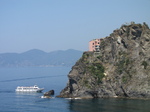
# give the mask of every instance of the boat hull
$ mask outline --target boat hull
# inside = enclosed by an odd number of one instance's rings
[[[16,89],[16,92],[41,92],[45,89],[41,88],[43,89],[33,90],[28,89],[30,90],[20,90]]]
[[[21,87],[18,86],[16,90],[16,92],[41,92],[45,89],[43,88],[39,88],[39,87],[35,85],[30,87],[25,87],[21,86]]]

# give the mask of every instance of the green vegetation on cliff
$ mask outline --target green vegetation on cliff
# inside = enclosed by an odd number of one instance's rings
[[[76,63],[72,68],[68,76],[69,77],[69,81],[65,89],[60,93],[60,97],[80,97],[84,98],[107,97],[120,97],[143,98],[150,98],[150,29],[146,23],[140,24],[136,24],[133,22],[128,25],[121,25],[120,29],[114,30],[114,32],[109,36],[102,39],[101,40],[100,48],[100,52],[84,52],[82,56]]]
[[[101,63],[93,63],[92,65],[88,66],[88,69],[93,76],[97,79],[98,83],[100,83],[101,82],[103,77],[104,77],[104,73],[105,69]]]

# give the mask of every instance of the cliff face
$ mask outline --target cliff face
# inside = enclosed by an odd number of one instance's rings
[[[142,24],[144,25],[131,23],[130,25],[122,25],[120,29],[114,30],[114,32],[108,37],[101,39],[100,52],[84,52],[82,57],[77,61],[68,75],[69,81],[67,85],[61,92],[59,97],[78,97],[85,98],[108,97],[123,97],[150,98],[150,30],[148,26],[144,23]]]

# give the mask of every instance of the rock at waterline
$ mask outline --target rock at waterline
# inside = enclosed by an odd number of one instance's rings
[[[44,96],[47,96],[54,95],[54,90],[51,90],[45,93],[44,92]]]
[[[42,98],[52,98],[51,95],[54,95],[54,90],[49,90],[51,91],[45,92],[43,96],[40,97]]]

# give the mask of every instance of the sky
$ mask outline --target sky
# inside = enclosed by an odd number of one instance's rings
[[[10,53],[14,52],[17,53],[21,53],[33,49],[39,49],[48,52],[59,50],[76,49],[74,50],[87,51],[88,49],[88,42],[93,39],[106,37],[110,35],[115,29],[120,28],[122,24],[130,23],[132,20],[136,23],[141,23],[146,22],[150,27],[150,0],[0,0],[0,53]]]

